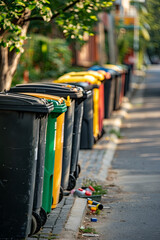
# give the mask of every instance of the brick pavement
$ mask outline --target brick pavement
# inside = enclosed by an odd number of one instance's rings
[[[38,234],[34,235],[31,237],[27,238],[27,240],[35,240],[35,239],[39,240],[50,239],[58,239],[61,232],[63,228],[68,217],[70,211],[75,199],[71,196],[65,196],[63,199],[54,210],[52,210],[48,217],[47,221],[42,229]]]

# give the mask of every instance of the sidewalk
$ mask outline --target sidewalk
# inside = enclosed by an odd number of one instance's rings
[[[121,126],[121,134],[124,136],[119,141],[112,163],[106,185],[110,187],[105,198],[107,206],[111,207],[108,212],[105,208],[102,214],[103,220],[91,225],[96,229],[100,237],[95,240],[160,240],[160,230],[159,226],[160,220],[160,142],[160,82],[159,78],[160,72],[160,66],[155,66],[149,69],[144,82],[131,100],[132,107],[129,111]]]
[[[110,120],[104,120],[104,125],[105,133],[103,136],[93,148],[92,150],[80,150],[79,158],[79,162],[81,166],[81,172],[80,177],[77,182],[77,187],[80,187],[82,182],[84,178],[96,179],[102,182],[106,180],[107,176],[107,171],[110,166],[112,160],[115,152],[118,141],[118,135],[121,124],[123,119],[127,114],[127,112],[131,105],[130,104],[129,100],[134,94],[137,89],[141,86],[144,76],[141,72],[136,72],[136,75],[132,79],[131,90],[127,97],[125,97],[123,102],[122,107],[119,111],[115,111],[112,116]],[[62,202],[58,206],[57,208],[50,213],[46,223],[42,230],[36,235],[26,239],[30,240],[55,239],[75,239],[85,212],[86,204],[86,200],[78,198],[74,199],[71,195],[63,198]]]

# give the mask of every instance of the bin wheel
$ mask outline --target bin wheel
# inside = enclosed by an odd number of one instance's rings
[[[30,237],[35,233],[37,227],[37,223],[36,219],[32,214],[31,227],[30,234],[27,236]]]
[[[32,212],[32,215],[35,217],[37,225],[36,229],[33,234],[35,234],[39,232],[42,226],[41,216],[35,212]]]
[[[60,187],[59,199],[58,203],[60,203],[62,201],[63,197],[63,189],[61,185]]]
[[[76,167],[76,171],[74,173],[75,178],[77,179],[78,178],[81,171],[81,167],[80,164],[77,164]]]
[[[76,184],[76,178],[72,175],[70,173],[69,178],[69,183],[67,189],[67,190],[71,191],[73,188],[74,190],[74,188]]]
[[[47,214],[45,210],[41,207],[40,211],[41,223],[43,227],[46,222],[47,220]]]

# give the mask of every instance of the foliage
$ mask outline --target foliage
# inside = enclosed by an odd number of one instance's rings
[[[65,13],[62,11],[58,18],[57,17],[55,21],[63,30],[63,32],[67,38],[83,40],[83,35],[86,31],[88,34],[93,35],[93,26],[98,19],[97,15],[99,11],[101,11],[105,8],[109,8],[112,4],[113,1],[108,1],[110,0],[105,1],[101,0],[87,0],[83,1],[78,1],[78,2],[74,7],[69,10],[71,11],[66,11]],[[59,8],[61,3],[60,2],[62,1],[55,1],[57,5],[57,8]],[[65,1],[63,0],[63,2],[67,2]],[[54,5],[55,7],[55,2]]]
[[[23,33],[23,27],[25,22],[35,20],[42,20],[47,22],[51,20],[51,19],[55,19],[56,24],[62,28],[65,36],[72,39],[74,38],[82,40],[83,33],[86,32],[92,34],[93,32],[92,28],[94,23],[98,20],[97,15],[98,12],[105,8],[109,8],[112,4],[113,0],[106,0],[108,1],[100,0],[65,0],[56,0],[52,1],[46,0],[29,0],[31,1],[23,0],[16,0],[12,1],[8,0],[2,0],[0,4],[0,44],[4,47],[9,47],[11,52],[14,47],[18,51],[22,51],[23,40],[27,38]]]
[[[22,55],[18,66],[18,70],[17,73],[14,78],[13,84],[19,82],[17,81],[22,81],[23,77],[24,70],[28,70],[29,74],[29,79],[32,81],[38,81],[42,79],[53,78],[54,78],[67,71],[71,64],[71,53],[64,39],[50,39],[44,36],[38,35],[32,35],[30,40],[29,38],[24,46],[25,50],[25,51]]]
[[[121,31],[118,35],[117,41],[118,49],[119,53],[118,51],[118,59],[119,63],[123,63],[125,55],[128,53],[128,49],[133,49],[133,31],[127,30],[124,29],[122,33]]]
[[[146,5],[148,13],[146,17],[147,19],[147,23],[148,23],[150,27],[148,31],[149,31],[150,35],[150,43],[148,45],[149,48],[152,49],[154,48],[153,53],[154,54],[156,54],[160,56],[160,22],[159,14],[160,12],[160,1],[154,0],[147,0]]]
[[[109,131],[109,134],[113,134],[116,135],[119,139],[122,138],[123,138],[120,132],[120,130],[117,130],[113,128]]]
[[[138,31],[138,43],[136,47],[133,41],[137,41],[134,38],[134,26],[130,26],[130,28],[125,26],[121,28],[119,27],[121,26],[120,23],[117,29],[118,41],[117,41],[119,52],[119,62],[122,63],[126,54],[128,53],[128,49],[135,49],[133,50],[139,52],[139,57],[144,55],[146,48],[149,43],[150,39],[150,35],[149,31],[150,27],[148,23],[148,12],[146,7],[144,3],[142,3],[135,1],[131,1],[130,3],[135,6],[138,15],[137,16],[138,19],[137,20],[139,30]],[[139,66],[138,67],[143,64],[143,57],[142,57],[140,62],[142,63],[137,65]]]
[[[24,1],[16,0],[12,1],[8,0],[2,0],[0,3],[0,45],[4,47],[9,47],[10,51],[15,47],[18,51],[22,50],[23,41],[26,37],[22,35],[22,27],[24,23],[28,18],[31,12],[34,14],[39,14],[37,15],[41,16],[44,21],[48,21],[52,18],[52,13],[49,6],[49,1],[47,0],[29,0],[31,1],[23,0]]]

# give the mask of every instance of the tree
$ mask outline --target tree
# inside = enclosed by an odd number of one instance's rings
[[[72,39],[77,39],[82,40],[84,32],[88,32],[89,34],[93,34],[92,28],[94,24],[97,20],[97,13],[105,8],[109,8],[114,0],[109,0],[105,1],[101,0],[56,0],[52,1],[46,0],[29,0],[31,1],[23,0],[2,0],[0,3],[0,90],[9,89],[12,81],[13,76],[16,70],[19,59],[23,51],[23,43],[26,38],[27,40],[27,32],[30,21],[39,20],[48,22],[54,20],[57,25],[61,27],[65,36]]]

